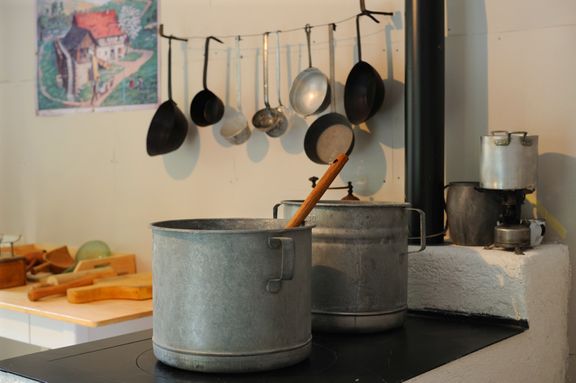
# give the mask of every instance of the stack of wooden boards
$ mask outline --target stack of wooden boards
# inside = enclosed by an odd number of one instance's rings
[[[101,257],[77,257],[84,246],[77,251],[66,246],[55,247],[32,244],[14,247],[14,260],[19,259],[21,279],[18,284],[10,287],[26,284],[26,271],[29,277],[39,282],[29,287],[28,298],[33,301],[37,301],[49,297],[66,295],[69,302],[74,303],[83,303],[107,299],[133,299],[140,300],[152,298],[152,280],[151,273],[136,273],[136,262],[134,254],[122,254],[109,252]],[[91,241],[92,249],[102,241]]]
[[[113,299],[119,299],[142,300],[152,298],[152,273],[148,272],[144,273],[127,274],[118,277],[116,272],[112,267],[108,266],[91,270],[58,275],[47,278],[45,282],[32,286],[28,292],[28,298],[33,301],[56,295],[66,295],[67,299],[70,303],[85,303],[102,300]]]

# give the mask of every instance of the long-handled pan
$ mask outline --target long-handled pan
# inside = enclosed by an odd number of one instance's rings
[[[379,22],[368,13],[361,13],[356,16],[358,61],[352,69],[347,78],[345,86],[345,95],[344,102],[346,114],[350,122],[354,124],[363,123],[372,117],[379,109],[384,101],[385,93],[385,88],[382,79],[376,69],[366,62],[362,61],[361,49],[360,26],[359,20],[361,16],[367,15],[377,22]]]
[[[209,51],[209,44],[210,40],[214,40],[222,44],[222,41],[213,36],[206,37],[205,46],[203,78],[203,90],[196,94],[191,103],[190,110],[190,114],[192,119],[195,124],[201,127],[212,125],[220,121],[224,113],[224,105],[220,98],[207,88],[207,70]]]
[[[331,112],[320,117],[314,121],[307,131],[304,140],[304,149],[309,159],[316,163],[323,164],[327,164],[333,161],[336,156],[341,153],[348,155],[352,152],[354,144],[354,133],[351,125],[346,117],[336,112],[336,106],[334,48],[334,43],[333,32],[335,28],[335,24],[328,25],[329,31],[330,76],[332,92]]]
[[[319,69],[312,66],[310,40],[311,26],[306,24],[305,30],[307,39],[307,43],[309,67],[300,73],[298,75],[293,82],[290,91],[289,97],[291,106],[295,112],[303,116],[307,116],[317,114],[325,110],[328,106],[330,102],[330,95],[331,91],[328,79]]]
[[[186,137],[188,130],[188,122],[184,114],[178,107],[172,98],[171,55],[171,43],[172,39],[180,39],[168,36],[169,43],[168,56],[168,100],[161,104],[155,113],[150,124],[147,135],[146,146],[148,155],[152,156],[164,154],[174,151],[182,145]]]

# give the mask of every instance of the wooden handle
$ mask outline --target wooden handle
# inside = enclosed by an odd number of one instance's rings
[[[67,291],[67,298],[68,302],[77,304],[86,303],[103,300],[114,299],[142,300],[151,299],[152,297],[152,284],[137,286],[100,286],[96,285],[85,288],[75,288]]]
[[[112,267],[108,266],[107,267],[97,268],[95,269],[77,272],[65,273],[49,276],[51,277],[46,278],[45,282],[50,285],[58,285],[76,280],[87,276],[91,276],[95,278],[100,278],[113,277],[117,275],[116,271]]]
[[[96,277],[92,276],[87,276],[67,283],[56,285],[39,284],[29,289],[28,294],[28,299],[31,301],[36,301],[42,298],[53,295],[65,295],[67,290],[70,288],[85,286],[92,284]]]
[[[314,207],[318,201],[323,195],[336,177],[340,172],[348,160],[348,156],[345,154],[340,154],[331,164],[311,192],[306,198],[300,207],[290,220],[286,226],[286,228],[292,228],[301,225],[302,223]]]

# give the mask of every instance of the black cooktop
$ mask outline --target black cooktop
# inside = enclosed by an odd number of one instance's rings
[[[156,360],[152,351],[151,330],[144,331],[64,348],[51,350],[0,361],[0,370],[43,382],[80,382],[84,383],[101,382],[145,383],[150,382],[197,382],[201,383],[266,382],[377,382],[381,383],[402,382],[492,344],[520,333],[526,329],[526,323],[499,321],[492,318],[479,318],[419,313],[409,313],[403,328],[381,333],[367,335],[313,334],[313,345],[311,357],[298,365],[268,372],[241,374],[211,374],[190,372],[170,367]]]

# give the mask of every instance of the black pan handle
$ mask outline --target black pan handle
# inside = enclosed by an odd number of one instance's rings
[[[224,43],[219,39],[213,36],[209,36],[206,38],[205,45],[204,60],[203,81],[203,86],[206,91],[207,87],[207,70],[209,51],[209,44],[210,40],[214,40],[222,44]]]
[[[172,37],[168,37],[169,42],[168,55],[168,96],[169,100],[172,100],[172,63],[171,65],[172,60],[171,43],[173,38]]]

